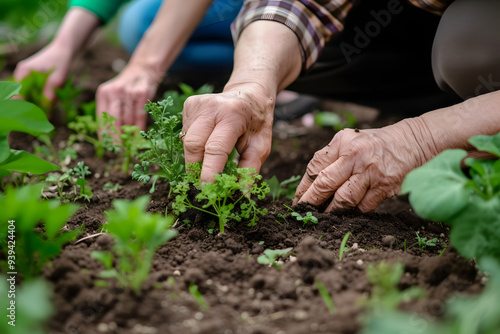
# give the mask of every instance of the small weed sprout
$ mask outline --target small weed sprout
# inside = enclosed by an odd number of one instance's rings
[[[342,261],[343,255],[344,253],[349,251],[349,247],[347,246],[346,245],[348,240],[350,236],[350,232],[347,232],[343,238],[341,244],[339,252],[339,261]]]
[[[318,220],[311,212],[307,212],[305,216],[301,216],[300,214],[296,212],[292,212],[292,214],[291,215],[296,218],[297,221],[302,221],[304,227],[310,222],[316,224],[318,224]]]
[[[419,249],[423,251],[424,250],[428,247],[434,247],[437,245],[438,239],[436,238],[432,238],[434,239],[427,240],[427,237],[425,237],[421,238],[418,233],[417,231],[416,234],[417,236]]]
[[[209,310],[209,307],[202,295],[199,291],[197,285],[193,283],[192,282],[189,286],[189,291],[202,310],[207,311],[205,310]]]
[[[299,182],[301,178],[298,174],[286,180],[279,182],[278,178],[275,176],[268,180],[264,181],[269,185],[270,189],[269,195],[271,196],[273,200],[277,200],[284,195],[286,198],[293,199],[294,194]]]
[[[279,270],[280,270],[282,266],[281,264],[277,262],[278,257],[283,257],[291,255],[291,250],[294,248],[289,248],[278,250],[274,250],[268,249],[264,250],[264,255],[260,255],[257,259],[257,262],[261,264],[265,264],[269,266],[273,266]]]
[[[315,280],[315,285],[329,311],[332,315],[336,313],[336,309],[333,302],[332,298],[330,294],[321,281]]]

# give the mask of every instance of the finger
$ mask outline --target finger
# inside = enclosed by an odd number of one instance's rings
[[[258,174],[262,165],[269,155],[271,150],[272,140],[272,134],[265,132],[250,138],[250,143],[246,145],[242,145],[241,155],[238,166],[240,168],[250,168],[255,169]],[[237,148],[240,143],[237,143]]]
[[[321,204],[331,197],[339,187],[351,177],[353,169],[353,165],[352,160],[347,160],[347,157],[342,156],[332,164],[320,172],[314,181],[301,198],[300,197],[299,203],[309,203],[313,205],[317,205]]]
[[[335,193],[334,198],[325,211],[328,212],[338,209],[346,209],[355,208],[362,200],[365,196],[368,190],[369,186],[369,178],[366,173],[352,175],[344,184],[339,187]]]
[[[363,213],[366,213],[375,210],[384,200],[393,196],[394,192],[392,191],[388,192],[380,188],[374,188],[369,190],[365,196],[358,205],[358,209]]]
[[[306,172],[303,177],[296,190],[295,197],[294,195],[293,205],[295,205],[300,201],[302,197],[310,187],[318,176],[322,170],[323,170],[333,163],[338,159],[338,146],[334,144],[333,139],[332,142],[327,146],[314,154],[314,156],[309,163],[307,167]]]
[[[28,67],[24,66],[22,62],[20,62],[16,67],[13,74],[14,79],[18,82],[20,82],[23,78],[27,77],[30,73],[30,69]]]
[[[137,98],[133,90],[125,90],[120,107],[121,122],[119,123],[122,125],[133,125],[135,120],[135,115],[134,115],[137,104]]]
[[[47,79],[46,83],[43,90],[43,94],[46,96],[49,101],[54,102],[56,98],[55,89],[60,88],[64,84],[65,78],[61,71],[56,71],[49,75]]]
[[[205,146],[213,131],[215,127],[215,124],[213,119],[205,117],[199,117],[190,127],[184,126],[182,130],[186,135],[182,139],[184,145],[184,149],[185,159],[186,164],[192,163],[199,162],[203,161],[205,150]]]
[[[223,169],[227,162],[228,157],[234,148],[240,134],[235,131],[235,127],[229,123],[219,123],[214,129],[207,141],[205,146],[203,160],[203,165],[200,177],[201,182],[214,182],[214,175],[222,173]]]

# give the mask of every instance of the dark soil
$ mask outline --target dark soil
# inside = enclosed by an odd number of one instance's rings
[[[362,328],[362,300],[371,294],[371,286],[364,271],[368,265],[383,261],[404,263],[405,272],[399,285],[401,290],[417,285],[426,291],[426,299],[402,304],[400,308],[423,315],[426,320],[442,316],[447,298],[456,293],[477,293],[483,288],[475,264],[460,257],[449,244],[447,225],[422,220],[413,213],[405,198],[394,198],[387,201],[374,213],[362,215],[351,212],[341,215],[320,212],[314,207],[300,206],[293,209],[303,214],[311,211],[320,223],[304,226],[290,216],[283,204],[291,205],[291,201],[264,201],[261,205],[269,210],[254,228],[244,223],[228,228],[225,234],[209,233],[205,216],[195,220],[191,227],[178,223],[179,236],[160,248],[155,256],[150,276],[139,295],[119,288],[112,280],[107,288],[95,287],[94,283],[103,267],[89,255],[95,250],[109,250],[113,240],[107,235],[100,235],[67,245],[63,252],[44,271],[44,277],[53,284],[56,314],[49,323],[50,333],[196,333],[251,334],[356,333]],[[79,149],[80,156],[94,173],[90,183],[95,195],[89,204],[82,201],[82,206],[68,223],[70,229],[85,224],[85,231],[80,239],[100,232],[105,220],[104,211],[110,208],[114,198],[133,199],[149,193],[149,187],[120,174],[119,168],[95,158],[91,147],[83,143]],[[303,173],[314,152],[328,143],[333,135],[332,130],[312,128],[304,130],[302,136],[274,140],[272,153],[262,170],[265,178],[275,175],[281,180]],[[257,263],[256,259],[266,249],[281,249],[292,247],[293,256],[282,259],[284,263],[281,270]],[[102,56],[98,48],[84,54],[81,67],[92,77],[96,67],[100,73],[99,81],[112,77],[114,73],[95,59]],[[167,203],[168,185],[160,184],[152,195],[148,211],[164,213]],[[337,311],[334,315],[330,314],[314,282],[320,281],[331,294]],[[421,237],[438,238],[438,246],[420,250],[417,243],[416,231]],[[195,300],[187,288],[195,283],[210,309],[204,310]],[[340,243],[347,231],[352,233],[347,245],[351,248],[339,262]],[[33,142],[25,136],[17,136],[11,146],[27,149]],[[124,186],[117,192],[102,191],[102,186],[109,181]],[[123,56],[123,52],[114,50],[106,60]],[[18,55],[11,59],[2,75],[13,69],[13,61]],[[63,140],[68,131],[63,131],[55,140]]]

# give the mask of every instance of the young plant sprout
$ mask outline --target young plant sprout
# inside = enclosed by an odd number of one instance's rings
[[[117,280],[119,285],[124,288],[129,288],[138,293],[149,274],[153,257],[158,248],[177,235],[176,231],[170,229],[175,219],[171,216],[165,217],[159,214],[146,213],[146,208],[149,201],[149,196],[143,196],[133,201],[117,200],[113,201],[114,210],[106,212],[108,222],[106,226],[107,231],[116,240],[111,252],[101,251],[92,251],[92,256],[103,264],[106,269],[99,274],[103,278],[113,278]],[[117,268],[112,265],[115,259]]]
[[[341,242],[341,244],[339,252],[339,261],[342,261],[343,255],[345,252],[349,251],[349,247],[347,246],[346,245],[348,240],[350,236],[350,232],[347,232],[343,238]]]
[[[275,250],[267,249],[264,251],[264,255],[260,255],[257,259],[257,262],[261,264],[265,264],[271,266],[273,266],[279,270],[281,269],[282,265],[277,262],[278,257],[284,257],[290,255],[290,253],[293,248],[289,247],[291,248],[281,249]]]
[[[332,315],[336,313],[337,312],[330,294],[321,281],[315,280],[315,285],[329,311]]]

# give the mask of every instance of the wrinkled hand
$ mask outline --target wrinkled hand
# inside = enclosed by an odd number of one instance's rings
[[[16,81],[18,82],[29,75],[31,71],[36,71],[44,73],[54,70],[47,79],[43,92],[49,101],[54,102],[56,97],[54,89],[59,88],[63,85],[66,80],[69,70],[71,62],[71,53],[68,49],[51,45],[49,45],[30,57],[18,63],[13,74]]]
[[[401,185],[407,173],[425,162],[424,154],[421,147],[415,140],[411,130],[406,123],[399,123],[380,129],[360,130],[346,129],[336,134],[329,145],[317,152],[307,166],[307,170],[296,192],[294,204],[305,202],[318,206],[334,196],[326,211],[358,208],[362,213],[374,210],[382,202],[400,192]]]
[[[186,134],[183,138],[186,164],[203,161],[203,166],[200,178],[202,182],[210,182],[214,180],[213,175],[221,173],[234,146],[241,155],[239,164],[239,168],[253,168],[259,171],[263,163],[270,153],[271,148],[274,99],[265,94],[262,88],[258,85],[246,84],[225,91],[219,94],[210,94],[190,97],[186,100],[183,111],[183,130]]]
[[[146,127],[147,114],[144,111],[144,106],[149,99],[153,99],[162,77],[151,69],[141,65],[129,64],[118,76],[100,85],[97,90],[96,97],[98,116],[105,112],[117,118],[116,127],[119,128],[123,125],[137,125],[144,131]]]

